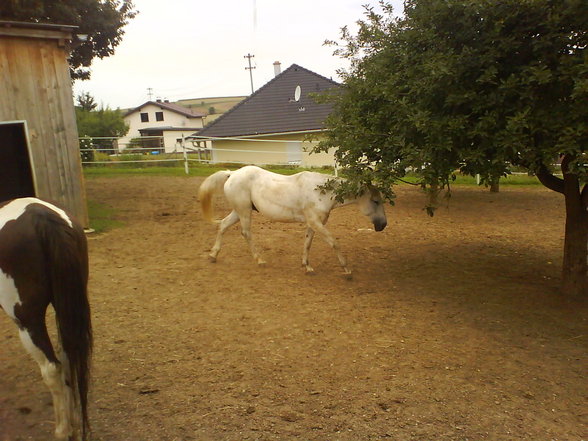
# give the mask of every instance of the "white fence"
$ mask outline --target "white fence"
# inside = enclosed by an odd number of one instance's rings
[[[122,143],[119,138],[107,137],[80,137],[80,149],[83,166],[97,165],[112,166],[127,164],[146,164],[153,165],[169,163],[183,163],[186,174],[189,174],[189,163],[208,163],[306,166],[331,166],[337,171],[335,160],[332,155],[324,155],[321,161],[313,163],[307,159],[311,153],[301,148],[302,140],[283,140],[228,138],[207,138],[193,136],[189,138],[178,138],[173,150],[164,147],[162,136],[145,136],[132,139],[129,143]],[[218,145],[223,144],[222,148],[213,149],[207,146],[211,140],[219,141]],[[255,142],[257,149],[251,149],[243,147],[246,142]],[[527,172],[513,172],[512,175],[527,175]],[[559,171],[559,165],[554,163],[554,168]],[[228,148],[233,145],[242,148]],[[481,179],[477,176],[478,184]]]
[[[300,140],[223,138],[200,138],[196,137],[184,138],[178,138],[173,150],[164,147],[164,139],[160,136],[146,136],[133,139],[126,143],[122,143],[119,138],[107,137],[80,137],[80,149],[83,166],[97,165],[112,166],[123,164],[157,164],[175,162],[183,162],[187,174],[190,162],[206,163],[276,165],[335,166],[333,155],[324,155],[318,154],[309,160],[312,143]],[[212,140],[232,143],[219,148],[212,149],[208,146]],[[243,144],[250,142],[255,142],[251,149]]]
[[[135,154],[148,155],[157,155],[166,153],[162,136],[145,136],[136,138],[126,142],[121,142],[121,138],[107,137],[79,137],[80,149],[83,163],[106,163],[110,161],[86,157],[90,156],[94,157],[93,153],[101,153],[110,157],[120,158],[121,157]],[[201,153],[206,148],[194,147],[186,145],[184,149],[181,137],[172,151],[167,153],[180,154],[185,150],[190,153],[194,152]]]

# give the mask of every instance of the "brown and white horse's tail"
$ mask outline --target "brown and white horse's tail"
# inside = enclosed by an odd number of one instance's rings
[[[231,172],[227,170],[228,171],[220,171],[213,174],[204,180],[199,189],[198,194],[204,219],[210,222],[214,222],[213,218],[212,199],[215,194],[220,193],[224,191],[224,185],[230,176]]]
[[[90,361],[93,343],[90,308],[87,293],[88,271],[88,257],[86,237],[81,226],[73,222],[71,226],[52,213],[37,217],[35,226],[48,266],[50,285],[52,293],[52,302],[55,312],[59,339],[64,356],[61,362],[73,392],[74,404],[80,410],[81,440],[86,440],[89,432],[89,422],[87,408],[87,400],[90,371]]]

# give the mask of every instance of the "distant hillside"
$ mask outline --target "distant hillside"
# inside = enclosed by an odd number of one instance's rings
[[[199,98],[178,100],[176,103],[207,115],[219,115],[224,113],[246,98],[246,96],[234,96],[230,97],[215,97]],[[207,117],[208,122],[209,121],[214,118]]]
[[[198,98],[177,100],[173,103],[195,110],[194,111],[205,114],[205,124],[209,124],[217,118],[229,110],[244,99],[247,97],[245,96],[230,96],[228,97],[214,97]],[[119,109],[123,115],[129,111],[135,109],[134,107],[127,109]]]

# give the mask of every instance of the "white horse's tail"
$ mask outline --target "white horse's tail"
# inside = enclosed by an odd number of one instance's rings
[[[210,222],[214,222],[213,218],[212,199],[215,194],[223,192],[223,187],[232,172],[228,171],[220,171],[213,174],[204,180],[199,189],[198,194],[204,219]]]

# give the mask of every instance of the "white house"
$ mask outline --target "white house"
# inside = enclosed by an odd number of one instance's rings
[[[132,139],[147,136],[159,136],[164,138],[162,147],[155,142],[145,143],[144,146],[163,148],[166,153],[175,152],[179,147],[178,140],[183,136],[187,136],[203,127],[205,115],[201,113],[194,112],[190,109],[167,101],[155,100],[157,101],[149,101],[136,108],[129,111],[124,115],[124,120],[129,126],[129,132],[125,137],[118,140],[120,150],[127,148]]]

